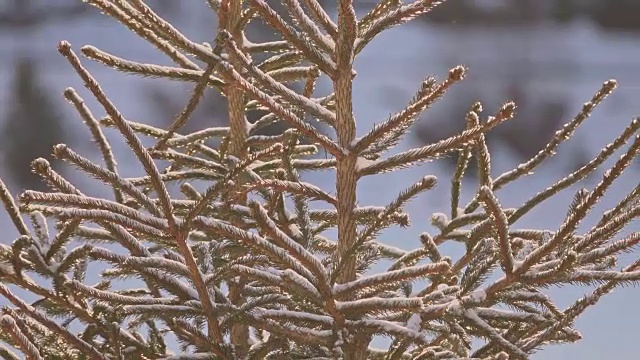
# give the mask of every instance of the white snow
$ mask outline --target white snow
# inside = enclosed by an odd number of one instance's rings
[[[486,292],[482,289],[476,289],[471,295],[470,293],[470,298],[475,301],[477,302],[481,302],[485,300],[487,296]]]
[[[253,313],[261,318],[276,319],[296,319],[300,320],[313,322],[318,324],[322,324],[332,326],[334,321],[332,317],[328,316],[319,315],[306,312],[302,312],[285,310],[278,310],[262,309],[258,312]]]
[[[358,157],[357,161],[356,162],[356,171],[361,171],[366,168],[376,163],[376,161],[367,159],[363,157]]]
[[[300,238],[302,237],[302,233],[298,225],[293,223],[288,226],[290,231],[295,238]]]
[[[422,319],[418,313],[414,313],[409,319],[407,322],[407,328],[414,331],[419,331]]]

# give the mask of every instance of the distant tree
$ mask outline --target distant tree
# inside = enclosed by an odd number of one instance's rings
[[[612,30],[622,30],[627,31],[640,29],[640,23],[637,15],[640,10],[640,3],[636,0],[611,0],[607,1],[597,2],[591,7],[589,16],[591,17],[593,21],[604,28]]]
[[[89,7],[81,1],[73,0],[39,1],[28,0],[4,0],[0,6],[0,28],[21,28],[38,26],[50,21],[64,20],[91,13]]]
[[[9,88],[9,98],[3,119],[0,137],[2,146],[3,175],[22,187],[42,189],[46,188],[38,176],[31,173],[29,163],[36,157],[50,158],[53,145],[65,141],[64,131],[62,127],[62,114],[50,97],[51,92],[46,89],[39,78],[38,66],[30,57],[20,57],[16,59],[14,77]]]
[[[618,84],[607,80],[574,118],[570,120],[532,157],[501,175],[495,169],[485,135],[515,116],[516,104],[510,101],[488,114],[479,102],[467,107],[464,130],[425,146],[404,150],[395,148],[424,112],[467,74],[464,66],[455,66],[439,80],[432,77],[423,80],[407,106],[369,128],[353,114],[355,59],[377,34],[433,10],[438,0],[382,1],[365,16],[357,18],[353,0],[339,0],[336,23],[316,0],[284,0],[285,9],[280,13],[263,0],[207,0],[220,21],[215,39],[210,45],[191,40],[140,0],[119,1],[87,0],[170,56],[174,65],[143,64],[91,47],[82,47],[82,55],[131,74],[193,82],[193,90],[185,108],[165,129],[130,120],[117,108],[66,40],[58,48],[108,115],[99,121],[88,112],[80,93],[69,87],[63,94],[73,104],[102,153],[103,166],[62,144],[55,146],[56,157],[114,189],[114,198],[94,198],[56,172],[44,158],[33,161],[34,172],[46,179],[51,191],[23,191],[16,201],[0,179],[0,199],[20,236],[9,246],[0,243],[0,296],[11,304],[0,309],[0,355],[6,359],[122,360],[126,359],[215,360],[313,359],[376,360],[431,359],[522,360],[548,345],[572,343],[580,339],[575,320],[616,287],[640,283],[640,258],[623,268],[617,263],[640,242],[640,232],[628,233],[628,225],[640,217],[640,188],[609,194],[640,150],[640,119],[634,119],[585,166],[558,179],[516,207],[500,205],[514,202],[500,189],[515,185],[549,159]],[[422,176],[383,206],[359,206],[365,178],[391,173],[448,155],[457,155],[457,167],[446,188],[432,175]],[[576,192],[559,227],[523,228],[519,219],[604,166],[601,182]],[[408,202],[429,191],[450,193],[451,203],[435,214],[419,214],[415,226],[423,228],[428,217],[433,227],[419,236],[420,245],[410,251],[397,247],[410,239],[384,230],[408,227],[414,214],[405,213]],[[206,89],[219,90],[227,101],[229,127],[209,127],[187,133],[185,126]],[[142,177],[128,178],[120,174],[103,127],[115,127],[137,158]],[[563,309],[547,292],[547,288],[585,285],[598,286]],[[264,43],[245,36],[246,25],[257,18],[269,24],[282,40]],[[476,190],[469,196],[461,192],[463,175],[471,161],[477,162]],[[330,170],[335,176],[332,186],[322,188],[300,176]],[[278,122],[286,123],[290,129],[272,137],[258,134],[261,127]],[[327,75],[335,90],[327,96],[314,92],[320,75]],[[326,136],[307,122],[323,122],[335,132]],[[266,112],[255,124],[247,123],[248,112]],[[447,247],[458,244],[466,251],[449,257]],[[391,345],[383,349],[375,344],[378,337],[391,338]],[[331,159],[308,158],[322,148]],[[285,86],[293,82],[305,83],[300,93]],[[169,186],[179,182],[181,194],[170,194]],[[86,275],[101,270],[98,282]],[[48,222],[55,222],[55,234],[49,231]],[[211,138],[221,139],[216,146],[208,144]],[[147,148],[142,139],[156,142]],[[22,215],[31,219],[31,231]],[[392,190],[384,185],[377,193]]]

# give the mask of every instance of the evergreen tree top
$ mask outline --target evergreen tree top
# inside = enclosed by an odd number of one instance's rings
[[[578,228],[640,152],[639,120],[635,119],[593,159],[516,207],[501,206],[500,189],[526,176],[555,154],[558,148],[617,86],[613,79],[605,83],[535,156],[501,175],[493,172],[485,134],[515,116],[516,104],[508,101],[493,114],[485,114],[480,103],[470,104],[464,131],[429,145],[389,154],[426,110],[466,75],[464,66],[454,66],[442,79],[426,78],[406,107],[356,137],[358,122],[353,113],[354,59],[377,34],[431,11],[443,1],[421,0],[406,2],[383,0],[364,16],[357,19],[353,1],[337,0],[337,19],[332,19],[316,0],[284,0],[281,12],[262,0],[207,0],[219,23],[214,40],[201,44],[189,39],[141,0],[86,0],[149,42],[172,60],[173,65],[146,64],[124,59],[89,45],[80,49],[84,57],[131,74],[194,83],[190,99],[167,129],[129,120],[108,97],[68,42],[61,41],[58,48],[107,115],[97,118],[74,88],[65,89],[64,96],[77,111],[103,155],[99,165],[63,144],[54,146],[53,155],[113,189],[112,198],[90,197],[41,158],[32,161],[32,170],[48,184],[49,192],[26,190],[16,200],[0,180],[0,198],[20,235],[10,246],[0,245],[0,294],[12,305],[2,308],[0,356],[9,359],[61,359],[523,359],[547,344],[576,342],[581,336],[574,326],[576,318],[616,286],[640,282],[640,259],[620,270],[616,260],[640,241],[640,232],[619,236],[640,213],[640,185],[629,191],[582,233]],[[384,206],[359,207],[357,196],[359,181],[445,156],[454,155],[458,159],[451,181],[451,207],[431,216],[434,233],[423,232],[418,249],[407,251],[391,246],[380,233],[389,227],[411,225],[404,206],[418,195],[438,188],[436,176],[424,176]],[[555,229],[522,229],[517,220],[604,165],[615,154],[619,154],[594,188],[577,191],[561,225]],[[228,101],[228,125],[186,133],[184,129],[205,91],[220,91]],[[144,177],[122,177],[104,129],[115,127],[137,158]],[[596,289],[562,310],[545,292],[549,286],[597,285]],[[248,23],[260,20],[274,28],[280,40],[254,44],[244,31]],[[477,162],[477,189],[471,199],[461,199],[462,179],[471,160]],[[301,172],[334,171],[336,188],[326,190],[301,178]],[[467,251],[456,259],[441,254],[441,245],[450,242],[463,243]],[[334,92],[325,96],[316,95],[315,86],[321,75],[330,78]],[[87,270],[97,264],[106,265],[97,284],[87,283]],[[277,135],[263,135],[258,131],[272,123],[285,123],[289,128]],[[374,347],[374,336],[391,338],[391,345],[383,349]],[[19,287],[38,299],[30,304],[14,292]],[[372,265],[391,262],[387,271],[372,272]],[[180,183],[180,195],[169,192],[169,185]],[[320,149],[329,153],[330,159],[313,157]],[[249,113],[260,113],[257,122],[246,121]],[[179,342],[179,353],[169,345],[173,337]],[[154,146],[144,146],[142,138],[154,139]],[[289,86],[294,82],[303,85],[298,91]],[[331,131],[318,130],[317,121]]]

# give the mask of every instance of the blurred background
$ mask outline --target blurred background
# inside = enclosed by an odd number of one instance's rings
[[[386,32],[370,44],[356,60],[355,108],[360,134],[406,105],[425,76],[445,77],[448,69],[461,63],[469,68],[469,77],[426,112],[400,150],[430,143],[464,128],[464,115],[474,101],[483,101],[486,115],[491,115],[507,100],[515,100],[519,107],[516,119],[490,133],[488,140],[492,156],[494,176],[512,168],[539,151],[564,123],[572,118],[608,78],[618,79],[619,89],[600,106],[572,140],[561,146],[558,155],[529,177],[498,192],[503,205],[516,206],[590,160],[604,146],[613,140],[640,110],[640,21],[640,0],[449,0],[431,13],[407,25]],[[59,40],[69,40],[76,51],[86,43],[127,59],[169,65],[168,59],[119,24],[79,0],[0,0],[0,175],[14,194],[24,189],[45,189],[29,169],[30,160],[40,156],[51,160],[51,146],[63,142],[97,162],[100,157],[81,121],[61,95],[69,85],[77,89],[98,117],[104,112],[88,94],[71,68],[55,49]],[[617,290],[581,318],[576,325],[585,338],[579,344],[545,348],[535,359],[564,359],[571,356],[581,359],[635,359],[640,353],[638,334],[640,290],[629,288]],[[167,126],[186,103],[191,85],[151,79],[133,78],[87,60],[83,61],[127,119],[163,126]],[[431,230],[428,219],[433,212],[448,212],[449,184],[454,158],[448,158],[416,168],[364,180],[359,195],[360,205],[387,204],[396,193],[426,174],[438,175],[440,187],[410,205],[413,225],[408,231],[393,229],[384,233],[385,240],[401,248],[415,248],[419,232]],[[211,41],[217,25],[204,0],[148,0],[149,4],[194,41]],[[555,228],[560,224],[573,194],[579,187],[593,187],[601,177],[601,170],[581,184],[557,196],[519,223],[519,227]],[[226,111],[223,100],[210,90],[187,128],[191,130],[224,124]],[[613,189],[595,212],[602,212],[639,184],[638,161]],[[125,176],[140,175],[133,155],[113,132],[109,133],[122,172]],[[57,167],[87,193],[109,196],[107,189],[95,187],[96,182],[69,168]],[[560,306],[567,306],[589,288],[551,289]],[[272,39],[274,31],[257,23],[251,26],[250,40]],[[1,241],[9,244],[17,236],[4,212],[0,212],[0,228],[7,228]],[[313,182],[332,190],[332,173],[314,175]],[[466,201],[477,186],[472,175],[465,182]],[[362,16],[376,3],[372,1],[357,1]],[[586,230],[597,217],[591,216],[584,224]],[[335,8],[334,1],[323,1],[329,9]],[[331,87],[325,81],[320,88],[327,92]],[[450,248],[452,255],[461,250]]]

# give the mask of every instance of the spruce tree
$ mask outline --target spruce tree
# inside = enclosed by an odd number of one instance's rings
[[[88,45],[79,49],[84,57],[131,74],[194,83],[190,100],[166,130],[127,119],[105,93],[66,40],[57,47],[107,114],[97,119],[74,88],[65,89],[64,96],[76,110],[103,154],[103,164],[97,164],[62,144],[54,146],[54,155],[112,188],[111,198],[92,198],[53,169],[45,159],[35,159],[31,167],[51,188],[46,192],[27,190],[15,199],[0,181],[0,196],[20,236],[9,246],[0,246],[0,293],[11,305],[2,309],[1,357],[11,359],[65,359],[522,359],[548,344],[576,342],[581,336],[574,326],[576,318],[616,286],[640,282],[640,260],[620,269],[616,260],[640,241],[639,231],[623,235],[640,212],[640,185],[623,196],[583,232],[577,230],[640,151],[639,120],[635,119],[593,159],[513,209],[501,206],[500,189],[526,176],[551,157],[617,84],[607,81],[535,156],[503,174],[494,174],[484,134],[515,116],[516,104],[507,101],[495,114],[483,114],[482,104],[470,104],[464,132],[412,150],[391,152],[425,110],[465,77],[466,68],[455,65],[441,80],[426,78],[406,107],[356,136],[357,120],[353,114],[354,59],[378,33],[433,10],[442,1],[422,0],[409,1],[381,0],[367,15],[357,19],[352,0],[337,0],[337,21],[315,0],[286,0],[280,14],[264,0],[207,0],[219,21],[216,37],[204,45],[190,40],[141,0],[86,0],[167,54],[175,65],[169,66],[133,62]],[[408,252],[391,246],[380,233],[390,227],[410,225],[404,206],[418,195],[439,189],[434,176],[426,175],[383,206],[359,207],[356,194],[360,180],[409,167],[450,154],[458,159],[451,181],[451,206],[431,216],[436,233],[422,232],[420,247]],[[550,198],[594,172],[616,153],[621,154],[592,189],[578,190],[558,229],[519,228],[518,220]],[[208,128],[188,133],[181,131],[207,89],[218,91],[227,99],[229,126]],[[103,131],[106,126],[117,129],[137,158],[144,177],[122,177]],[[547,287],[597,283],[597,289],[562,310],[547,295]],[[242,30],[252,21],[265,21],[282,39],[265,43],[253,43]],[[477,163],[477,192],[469,199],[461,198],[461,180],[471,160]],[[335,188],[324,189],[300,178],[303,172],[335,171]],[[441,248],[447,242],[463,243],[467,252],[458,259],[442,255]],[[257,135],[261,127],[280,122],[290,127],[278,135]],[[316,95],[316,82],[324,75],[334,84],[332,94]],[[87,270],[103,264],[98,283],[86,281]],[[10,288],[20,288],[38,299],[33,303],[23,299]],[[375,336],[391,338],[391,346],[376,349]],[[322,135],[312,123],[320,121],[334,132]],[[372,271],[372,267],[387,260],[392,264],[385,272]],[[264,114],[253,124],[246,119],[252,111]],[[169,194],[168,185],[179,183],[181,194]],[[299,92],[286,86],[296,81],[304,85]],[[180,343],[179,353],[170,347],[173,337]],[[327,151],[328,159],[312,157],[318,151]],[[142,140],[154,139],[153,146],[145,146]]]

